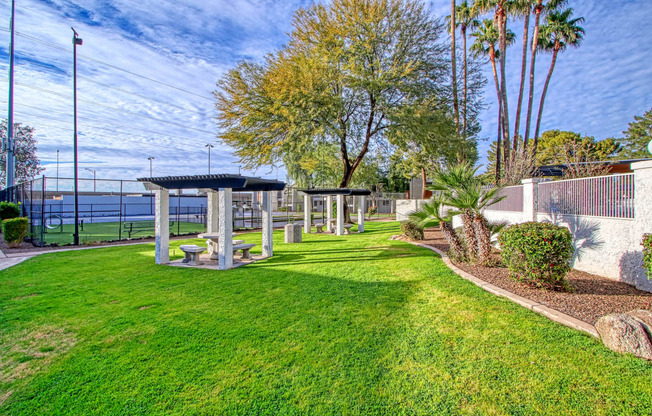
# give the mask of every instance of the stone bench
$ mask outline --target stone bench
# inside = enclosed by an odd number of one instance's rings
[[[180,248],[184,253],[186,257],[182,261],[182,263],[186,263],[192,266],[196,266],[202,264],[199,261],[199,256],[202,252],[206,251],[206,248],[195,245],[181,245]]]
[[[237,251],[241,251],[242,255],[241,259],[251,259],[250,249],[254,247],[257,244],[238,244],[233,246],[233,252],[234,256]]]
[[[350,230],[352,228],[353,224],[344,224],[343,226],[345,235],[346,234],[350,234],[351,233]]]
[[[316,231],[318,233],[323,233],[323,227],[326,225],[323,223],[315,223]]]

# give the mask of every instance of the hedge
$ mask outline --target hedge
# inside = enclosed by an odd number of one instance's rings
[[[17,218],[7,219],[2,222],[2,228],[5,241],[9,244],[10,247],[16,247],[23,241],[26,236],[28,231],[29,221],[27,217]]]
[[[0,202],[0,220],[3,221],[9,219],[16,218],[20,216],[20,205],[10,202],[2,201],[4,202]]]
[[[643,258],[644,264],[648,279],[652,278],[652,234],[644,234],[641,244],[643,247]]]
[[[502,259],[513,278],[535,285],[555,289],[571,289],[564,277],[570,269],[570,263],[573,254],[572,235],[568,229],[549,223],[529,222],[510,226],[501,232],[498,238],[502,249]]]

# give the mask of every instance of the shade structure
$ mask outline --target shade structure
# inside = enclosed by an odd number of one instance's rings
[[[332,197],[336,197],[337,211],[335,222],[335,235],[343,235],[345,230],[343,213],[344,203],[344,199],[347,195],[359,198],[358,205],[358,232],[364,232],[364,219],[365,197],[371,195],[371,190],[362,189],[344,188],[311,188],[298,190],[304,194],[304,233],[311,233],[311,196],[327,196],[327,214],[327,227],[330,231],[333,219],[331,218],[332,212]]]
[[[262,239],[263,256],[269,257],[273,255],[273,217],[271,199],[271,191],[282,191],[285,187],[285,182],[230,174],[208,174],[210,175],[172,176],[138,178],[138,181],[143,182],[146,189],[156,191],[155,234],[155,258],[157,264],[169,263],[169,189],[198,189],[206,191],[208,200],[207,207],[207,234],[218,234],[217,255],[220,269],[228,269],[233,267],[233,247],[232,192],[263,192]]]

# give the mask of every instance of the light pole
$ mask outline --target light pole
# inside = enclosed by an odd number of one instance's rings
[[[239,168],[238,175],[241,175],[241,165],[239,165]]]
[[[56,190],[58,193],[59,177],[59,153],[60,153],[59,149],[57,149],[56,168],[56,178],[57,176],[56,185]]]
[[[210,176],[211,172],[211,158],[210,160],[211,148],[215,147],[213,145],[209,143],[204,146],[208,149],[208,173]]]
[[[154,157],[148,157],[149,164],[150,168],[150,177],[154,176],[152,174],[152,161],[156,158]]]
[[[86,170],[93,173],[93,182],[94,188],[93,186],[94,192],[95,194],[96,190],[96,170],[94,170],[89,168],[85,168],[85,170]]]
[[[78,143],[77,124],[77,64],[77,52],[76,54],[77,45],[83,45],[83,40],[78,35],[74,28],[71,27],[74,35],[72,40],[73,44],[73,89],[74,111],[74,218],[75,222],[74,241],[74,245],[79,245],[79,206],[78,195],[78,154],[77,147]]]
[[[13,113],[13,109],[14,93],[13,89],[14,81],[14,41],[15,5],[15,1],[12,0],[11,4],[10,37],[9,64],[9,81],[8,112],[7,137],[6,143],[4,143],[6,152],[6,181],[5,188],[9,188],[15,185],[15,156]]]

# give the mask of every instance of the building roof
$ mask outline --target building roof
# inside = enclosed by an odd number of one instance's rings
[[[298,191],[308,195],[334,195],[357,196],[366,196],[371,195],[371,191],[364,189],[338,188],[313,188],[309,189],[303,189]]]
[[[217,190],[221,188],[230,188],[236,192],[268,191],[283,190],[286,186],[285,182],[274,180],[263,179],[258,177],[249,177],[232,174],[211,174],[209,175],[175,176],[140,178],[136,179],[141,182],[153,184],[166,189],[210,189]]]

